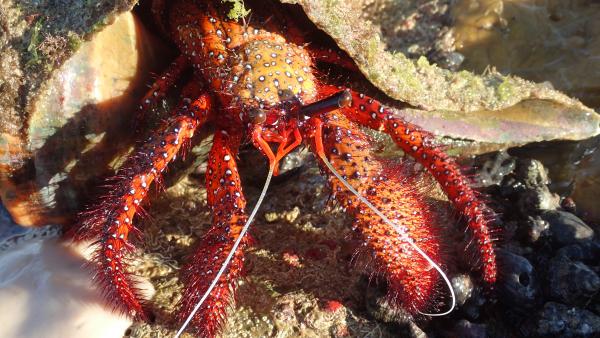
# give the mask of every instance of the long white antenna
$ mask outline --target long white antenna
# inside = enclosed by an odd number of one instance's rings
[[[438,316],[444,316],[452,312],[456,305],[456,297],[450,281],[447,276],[439,266],[419,247],[414,242],[414,240],[409,237],[400,227],[390,220],[377,208],[365,198],[344,179],[336,170],[333,166],[323,154],[319,156],[329,169],[343,185],[359,199],[363,203],[379,216],[385,223],[394,228],[401,238],[403,240],[407,243],[425,259],[441,276],[444,280],[450,292],[451,298],[451,305],[450,309],[442,313],[433,314],[431,313],[424,313],[418,310],[417,310],[420,314],[433,317]]]
[[[274,170],[274,166],[271,165],[262,191],[256,204],[244,226],[237,238],[225,261],[223,263],[219,271],[206,291],[194,308],[175,336],[175,338],[179,338],[197,312],[208,297],[220,278],[227,268],[243,238],[248,230],[250,225],[255,217],[258,210],[263,201],[273,175]]]

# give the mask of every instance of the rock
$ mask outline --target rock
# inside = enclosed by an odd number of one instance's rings
[[[548,177],[548,174],[542,163],[536,160],[532,159],[519,159],[516,166],[515,173],[521,180],[527,188],[533,188],[547,185],[550,181]]]
[[[515,169],[516,163],[516,159],[512,157],[505,151],[500,151],[487,156],[483,155],[482,157],[487,157],[487,158],[480,167],[474,179],[474,186],[479,187],[486,187],[500,184],[506,175],[510,173]]]
[[[500,277],[498,289],[500,296],[500,301],[511,307],[522,308],[533,308],[539,293],[539,289],[537,284],[535,272],[533,267],[527,259],[523,257],[504,250],[498,250],[498,257],[500,269]]]
[[[544,167],[541,162],[531,159],[519,159],[515,170],[515,174],[523,184],[525,188],[519,197],[518,204],[520,209],[523,214],[527,214],[532,212],[539,212],[545,210],[554,210],[559,207],[560,199],[558,195],[551,193],[547,185],[550,183],[547,171]]]
[[[400,20],[406,19],[387,8],[374,20],[364,20],[365,7],[371,7],[375,1],[280,0],[286,3],[299,4],[312,22],[335,40],[338,46],[350,55],[365,76],[388,96],[416,108],[399,109],[398,113],[428,130],[434,130],[436,134],[446,136],[464,147],[475,147],[475,151],[484,152],[506,148],[516,144],[555,139],[577,139],[588,138],[598,134],[598,116],[590,109],[556,91],[546,83],[536,84],[511,76],[504,76],[490,69],[479,76],[464,70],[454,73],[439,67],[424,55],[414,61],[385,45],[382,41],[379,29],[373,26],[373,22],[381,23],[382,15]],[[408,35],[412,37],[427,29],[430,21],[425,20],[424,25],[410,31]],[[423,16],[419,15],[408,21],[417,24],[422,21]],[[434,1],[418,7],[429,7]],[[396,7],[400,7],[397,2],[390,1]],[[396,37],[399,32],[391,30]],[[386,28],[394,26],[386,23]]]
[[[401,337],[420,338],[427,338],[428,336],[415,322],[411,314],[402,308],[391,305],[388,301],[386,293],[383,288],[368,284],[365,297],[367,312],[379,321],[396,325],[399,327],[393,331],[395,334]],[[361,281],[367,283],[366,278]]]
[[[600,242],[596,241],[586,242],[566,246],[558,250],[557,256],[564,256],[569,258],[575,260],[599,264],[600,260]]]
[[[528,216],[527,223],[526,221],[525,228],[526,233],[525,237],[529,243],[534,243],[538,241],[542,235],[549,235],[549,226],[548,222],[543,219],[539,216]]]
[[[500,191],[502,195],[510,201],[515,201],[519,212],[524,215],[536,214],[546,210],[554,210],[559,207],[560,197],[550,191],[548,187],[549,181],[548,175],[545,168],[539,161],[531,159],[520,159],[516,161],[515,171],[507,175],[500,185]]]
[[[453,337],[474,338],[484,338],[488,337],[487,330],[487,325],[483,324],[479,324],[473,323],[463,319],[456,324],[454,328]]]
[[[583,101],[593,106],[598,106],[600,102],[598,91],[600,87],[600,78],[589,74],[589,69],[598,69],[600,65],[598,57],[600,40],[600,12],[595,3],[566,0],[554,2],[540,2],[533,6],[524,5],[533,2],[510,1],[461,0],[453,2],[452,12],[455,43],[457,51],[465,55],[463,68],[479,72],[483,72],[491,66],[496,67],[501,73],[519,75],[535,81],[549,81],[560,90],[577,96]]]
[[[408,324],[412,322],[413,318],[407,311],[400,307],[396,307],[389,304],[385,290],[378,286],[369,284],[366,278],[361,281],[367,284],[365,299],[367,312],[372,316],[378,320],[387,323],[393,323],[398,324],[404,327],[408,326]]]
[[[575,244],[584,241],[591,240],[594,235],[594,231],[580,219],[576,216],[570,213],[562,211],[548,211],[541,214],[542,219],[548,222],[553,241],[559,246],[563,246],[571,244]]]
[[[454,290],[457,305],[460,306],[464,305],[471,296],[473,292],[474,285],[472,280],[470,276],[465,274],[461,274],[451,278],[451,283]]]
[[[574,261],[565,256],[558,256],[551,260],[547,275],[549,294],[554,299],[570,305],[586,305],[600,290],[600,277],[584,263],[578,261]]]
[[[598,149],[600,146],[600,138],[596,137],[590,141],[585,153],[575,170],[572,195],[573,200],[576,202],[578,212],[581,213],[581,217],[591,223],[600,224],[600,208],[597,207],[600,199],[600,152]]]
[[[600,334],[600,318],[589,311],[582,309],[573,307],[569,307],[563,304],[552,302],[548,302],[538,314],[534,332],[535,336],[546,337],[598,337]]]
[[[517,204],[520,210],[523,214],[527,214],[533,212],[541,212],[547,210],[556,210],[559,206],[560,197],[556,194],[551,193],[547,186],[543,185],[532,188],[526,189],[520,196],[520,198]]]
[[[481,315],[481,309],[487,302],[486,296],[485,296],[480,288],[474,288],[471,296],[466,302],[462,308],[462,310],[468,320],[476,320],[480,319]]]

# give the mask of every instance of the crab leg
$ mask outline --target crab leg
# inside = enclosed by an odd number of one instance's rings
[[[320,47],[310,46],[310,45],[306,47],[309,53],[314,61],[327,63],[339,66],[348,70],[352,72],[358,72],[360,71],[354,62],[349,56],[342,52],[337,50]]]
[[[143,97],[139,106],[138,107],[138,114],[140,114],[144,111],[155,105],[160,99],[164,98],[167,92],[174,84],[176,80],[180,78],[182,73],[189,67],[189,62],[186,56],[180,55],[160,74]]]
[[[222,266],[234,243],[238,237],[247,219],[245,212],[246,201],[242,193],[241,183],[235,160],[239,143],[239,137],[229,135],[223,131],[219,131],[214,135],[213,145],[209,155],[206,178],[207,196],[207,202],[213,214],[212,227],[199,241],[199,245],[188,259],[189,264],[183,267],[181,278],[186,286],[179,304],[178,318],[181,323],[187,318],[200,299],[204,294]],[[192,322],[201,337],[213,337],[219,329],[223,321],[226,310],[230,303],[236,285],[235,280],[241,275],[244,261],[243,251],[252,241],[247,235],[242,240],[227,269],[219,279],[214,289],[195,315]]]
[[[156,106],[160,99],[164,98],[169,89],[173,86],[175,82],[189,66],[189,62],[185,56],[181,55],[174,60],[155,80],[140,102],[135,112],[133,122],[137,133],[139,133],[143,124],[144,119],[147,117],[146,112],[152,107]]]
[[[462,173],[455,161],[451,158],[439,147],[435,145],[433,136],[412,123],[407,122],[377,101],[367,96],[352,91],[352,102],[350,106],[342,109],[343,112],[351,121],[370,128],[383,131],[390,135],[399,147],[427,169],[439,183],[451,202],[466,220],[467,224],[475,239],[482,261],[482,269],[483,279],[490,287],[495,283],[497,276],[496,256],[494,250],[492,236],[490,230],[493,213],[470,186],[469,181]],[[334,87],[324,87],[324,91],[332,94],[340,90]]]
[[[355,125],[337,111],[320,115],[320,119],[311,119],[314,123],[314,132],[311,147],[321,161],[321,166],[328,175],[333,198],[356,217],[353,226],[361,236],[373,256],[376,270],[382,272],[389,284],[389,299],[414,314],[421,312],[430,307],[440,275],[420,253],[408,242],[413,241],[433,262],[440,262],[440,249],[438,237],[438,223],[434,212],[418,188],[420,182],[415,175],[408,175],[406,169],[402,165],[380,160],[373,155],[366,135]],[[344,186],[323,163],[322,156],[325,156],[338,173],[354,188],[391,221],[398,225],[401,233],[372,211]]]
[[[132,154],[109,182],[110,190],[96,206],[78,216],[83,220],[73,235],[74,240],[95,240],[92,266],[95,270],[95,278],[99,283],[108,302],[116,309],[139,318],[145,317],[140,299],[140,293],[133,278],[127,271],[127,264],[124,255],[134,249],[129,240],[129,234],[140,232],[133,224],[134,217],[141,209],[140,205],[147,195],[150,186],[161,174],[180,151],[183,145],[189,143],[196,129],[206,121],[210,104],[208,96],[202,96],[194,101],[184,98],[183,103],[178,109],[178,115],[172,117],[151,137]],[[188,85],[186,93],[197,93],[195,85]]]

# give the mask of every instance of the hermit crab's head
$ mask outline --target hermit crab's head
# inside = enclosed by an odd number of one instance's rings
[[[277,161],[299,144],[300,140],[298,128],[299,120],[298,112],[304,105],[314,102],[317,97],[317,85],[312,70],[312,61],[309,55],[303,48],[279,39],[275,35],[268,38],[252,40],[239,47],[235,61],[232,67],[229,84],[229,89],[232,94],[233,106],[240,107],[239,116],[243,123],[247,126],[256,146],[260,148],[271,161]],[[280,148],[276,154],[269,154],[268,143],[278,143]]]

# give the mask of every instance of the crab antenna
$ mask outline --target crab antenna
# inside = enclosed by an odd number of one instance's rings
[[[336,109],[350,106],[352,102],[352,96],[350,90],[346,89],[333,95],[323,99],[301,107],[298,113],[305,116],[309,116],[321,113],[325,113]]]
[[[263,201],[273,175],[274,170],[274,166],[270,166],[269,171],[264,186],[257,202],[249,217],[241,231],[228,255],[214,279],[200,300],[196,305],[175,336],[175,338],[179,338],[191,321],[204,302],[208,297],[220,278],[227,268],[237,249],[255,217],[257,212]]]
[[[456,305],[456,299],[454,291],[450,281],[447,276],[439,266],[419,247],[415,244],[413,239],[412,239],[393,222],[389,219],[378,209],[364,197],[355,189],[341,176],[327,159],[324,154],[319,154],[320,157],[328,168],[341,183],[363,203],[379,216],[385,223],[394,228],[398,235],[425,259],[441,276],[445,282],[450,292],[451,300],[451,304],[450,309],[442,313],[424,313],[418,310],[417,310],[420,314],[433,317],[444,316],[452,312]]]

